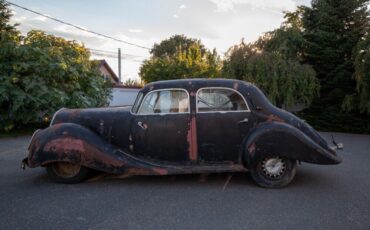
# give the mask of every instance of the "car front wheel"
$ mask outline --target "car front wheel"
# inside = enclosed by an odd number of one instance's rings
[[[46,165],[46,169],[49,177],[53,180],[60,183],[72,184],[81,182],[82,181],[88,177],[89,173],[89,169],[80,165],[66,162],[57,162]]]
[[[259,186],[267,188],[279,188],[287,186],[295,177],[297,164],[296,160],[294,160],[282,157],[266,157],[253,165],[249,168],[252,179],[256,182]]]

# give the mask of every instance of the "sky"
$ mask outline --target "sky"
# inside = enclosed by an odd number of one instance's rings
[[[264,33],[278,28],[283,21],[283,11],[293,11],[299,5],[309,5],[311,0],[112,0],[108,1],[94,0],[82,0],[78,1],[72,0],[8,0],[10,2],[76,25],[86,29],[101,33],[118,39],[150,48],[157,43],[176,34],[183,34],[189,37],[200,39],[205,46],[210,49],[216,48],[221,57],[230,47],[238,43],[243,39],[247,42],[254,41]],[[100,37],[54,21],[12,6],[13,15],[12,22],[20,24],[19,28],[23,34],[32,29],[43,30],[50,34],[81,42],[87,47],[92,49],[92,59],[106,59],[114,71],[118,74],[118,66],[117,51],[120,47],[122,54],[122,82],[129,78],[138,79],[138,74],[142,61],[150,57],[148,50]],[[105,56],[101,56],[102,52],[97,50],[103,50]]]

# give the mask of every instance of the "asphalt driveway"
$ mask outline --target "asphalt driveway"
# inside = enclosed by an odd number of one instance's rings
[[[296,178],[288,188],[275,190],[258,188],[247,174],[219,174],[206,176],[194,175],[157,177],[153,176],[122,178],[102,177],[98,175],[84,183],[75,185],[56,184],[49,180],[43,168],[20,170],[20,161],[26,154],[26,148],[30,137],[6,138],[0,139],[0,229],[205,229],[370,229],[370,135],[335,134],[336,140],[344,143],[345,150],[340,153],[344,163],[334,166],[326,166],[303,164],[299,166]],[[324,133],[325,138],[329,138],[329,133]],[[229,183],[225,183],[230,176],[232,176]]]

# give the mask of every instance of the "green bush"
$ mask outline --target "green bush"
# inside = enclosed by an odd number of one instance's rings
[[[6,131],[36,123],[49,122],[50,118],[55,111],[62,107],[80,108],[81,107],[94,107],[101,106],[105,104],[110,94],[110,83],[104,80],[95,67],[89,62],[90,53],[85,47],[74,41],[69,41],[52,35],[48,35],[41,31],[31,31],[24,37],[19,36],[19,33],[13,33],[8,31],[2,30],[0,44],[0,103],[1,107],[0,116],[0,131]]]

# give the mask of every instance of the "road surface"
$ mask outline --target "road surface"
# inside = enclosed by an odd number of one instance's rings
[[[123,178],[102,177],[98,174],[85,183],[74,185],[56,184],[49,180],[43,168],[20,170],[20,161],[26,154],[27,145],[30,137],[4,138],[0,139],[0,229],[150,229],[353,229],[370,229],[370,135],[335,134],[336,140],[344,143],[345,150],[339,153],[343,159],[343,164],[332,166],[325,166],[306,164],[299,165],[296,179],[285,189],[264,189],[256,186],[247,174],[219,174],[206,176],[194,175],[166,176],[147,176]],[[322,134],[329,139],[329,133]],[[232,179],[226,184],[229,175]]]

